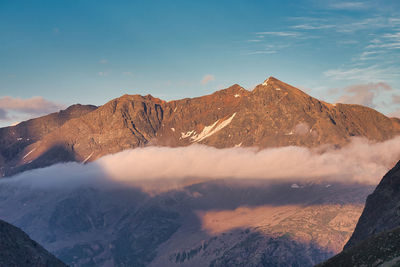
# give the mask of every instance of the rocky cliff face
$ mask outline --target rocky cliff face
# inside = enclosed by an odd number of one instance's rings
[[[395,229],[370,236],[364,240],[345,250],[327,261],[316,266],[317,267],[333,267],[340,266],[345,267],[378,266],[384,266],[388,267],[391,266],[395,267],[400,265],[400,228],[395,228]]]
[[[261,148],[294,145],[311,147],[323,144],[344,145],[353,135],[379,141],[387,140],[400,133],[400,124],[398,120],[388,118],[374,110],[363,106],[338,104],[333,105],[314,98],[294,87],[271,77],[250,92],[238,85],[201,97],[167,102],[151,96],[126,95],[113,100],[98,108],[91,106],[73,106],[62,112],[22,123],[16,126],[0,129],[1,142],[0,161],[3,177],[29,169],[46,166],[63,161],[78,161],[83,162],[92,161],[104,155],[117,152],[126,149],[149,145],[172,146],[185,146],[196,143],[222,148],[241,146],[253,146]],[[77,112],[67,112],[74,109]]]
[[[346,243],[345,250],[352,247],[363,240],[375,234],[393,229],[400,226],[400,162],[398,162],[395,167],[388,172],[383,178],[372,194],[368,196],[364,210],[357,224],[355,231],[347,244]]]
[[[343,251],[334,257],[319,265],[320,267],[339,266],[399,266],[400,262],[400,205],[400,160],[394,168],[389,171],[383,178],[372,194],[368,196],[365,207],[353,233],[351,237],[345,246]]]
[[[28,235],[18,228],[0,220],[0,266],[5,267],[17,266],[20,267],[63,267],[67,266],[34,241],[30,239]]]

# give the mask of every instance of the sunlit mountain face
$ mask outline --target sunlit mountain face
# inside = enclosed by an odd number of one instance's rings
[[[191,266],[346,266],[390,264],[396,265],[400,258],[396,238],[399,232],[397,184],[398,165],[392,168],[400,158],[400,19],[400,3],[394,0],[372,1],[287,1],[258,3],[249,1],[113,1],[46,1],[36,2],[3,0],[0,7],[0,266]]]

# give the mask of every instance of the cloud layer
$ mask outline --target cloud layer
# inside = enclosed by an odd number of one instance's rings
[[[255,179],[304,182],[313,181],[328,181],[346,183],[360,183],[370,185],[376,185],[385,173],[400,159],[400,137],[381,143],[373,143],[364,139],[356,138],[348,145],[340,149],[325,147],[310,149],[302,147],[288,147],[259,150],[252,148],[238,148],[218,149],[210,147],[197,145],[177,148],[159,147],[150,147],[127,150],[113,155],[109,155],[89,164],[69,163],[56,165],[46,168],[29,171],[7,180],[7,182],[20,182],[35,186],[71,186],[89,183],[94,185],[111,184],[132,184],[148,190],[163,190],[167,188],[176,188],[196,182],[218,179],[251,180]]]

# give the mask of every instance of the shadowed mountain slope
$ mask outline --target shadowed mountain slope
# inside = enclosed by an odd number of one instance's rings
[[[383,178],[373,193],[368,196],[364,210],[357,224],[355,231],[345,247],[346,250],[351,247],[374,234],[376,234],[396,228],[400,226],[400,160],[394,168],[389,171]]]
[[[344,267],[369,266],[400,266],[400,228],[396,228],[396,229],[379,233],[371,236],[365,240],[347,249],[323,263],[316,266],[318,267],[333,267],[340,266]]]
[[[400,204],[400,160],[394,168],[389,171],[383,178],[372,194],[367,197],[366,204],[361,216],[351,237],[345,246],[342,252],[320,265],[325,267],[334,266],[400,266],[400,214],[399,210]]]
[[[18,228],[13,226],[12,225],[0,220],[0,267],[10,267],[14,266],[23,267],[60,267],[67,266],[47,251],[44,248],[34,241],[30,239],[28,235]]]

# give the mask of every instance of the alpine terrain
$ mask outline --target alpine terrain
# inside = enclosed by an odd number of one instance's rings
[[[124,153],[146,147],[176,151],[192,147],[220,149],[230,148],[238,154],[245,153],[244,147],[254,152],[285,147],[290,152],[305,149],[304,155],[322,155],[328,149],[333,156],[359,136],[372,143],[388,141],[400,134],[400,120],[385,116],[371,108],[358,105],[326,103],[310,96],[298,89],[271,76],[249,92],[237,84],[209,95],[166,102],[153,96],[125,95],[98,107],[87,105],[74,105],[62,111],[0,129],[0,217],[22,229],[49,251],[70,266],[313,266],[339,253],[350,237],[364,206],[366,197],[373,191],[375,185],[355,182],[349,179],[325,180],[322,176],[306,179],[316,165],[312,163],[307,171],[296,172],[299,162],[287,153],[274,161],[263,161],[262,165],[276,165],[295,172],[291,177],[279,179],[256,179],[252,177],[237,177],[233,180],[228,174],[215,180],[208,177],[186,177],[170,189],[151,192],[137,185],[101,178],[112,176],[107,168],[98,163],[101,159],[118,157],[110,163],[117,170]],[[390,178],[385,178],[372,197],[368,197],[367,206],[348,246],[365,239],[368,235],[399,226],[393,218],[398,215],[394,195],[396,190]],[[155,167],[157,152],[144,160],[133,159],[128,168],[119,171],[126,175],[142,166]],[[168,158],[160,173],[164,176],[176,162]],[[341,162],[333,162],[332,174],[345,163]],[[202,161],[196,153],[191,162]],[[330,158],[321,157],[321,162],[330,162]],[[226,171],[227,167],[221,164],[218,169]],[[151,187],[160,186],[157,180]]]
[[[176,147],[198,143],[218,148],[239,147],[256,147],[260,148],[290,146],[288,145],[314,147],[326,144],[341,146],[347,143],[351,137],[357,136],[377,141],[387,140],[400,133],[400,120],[388,117],[370,108],[358,105],[339,104],[329,104],[314,98],[294,87],[270,77],[250,92],[236,84],[230,87],[202,97],[167,102],[151,96],[125,95],[109,102],[97,108],[93,106],[74,105],[58,113],[20,123],[21,124],[0,129],[0,168],[2,176],[8,176],[25,170],[48,166],[55,163],[69,161],[88,162],[93,161],[102,156],[127,149],[152,145]]]

